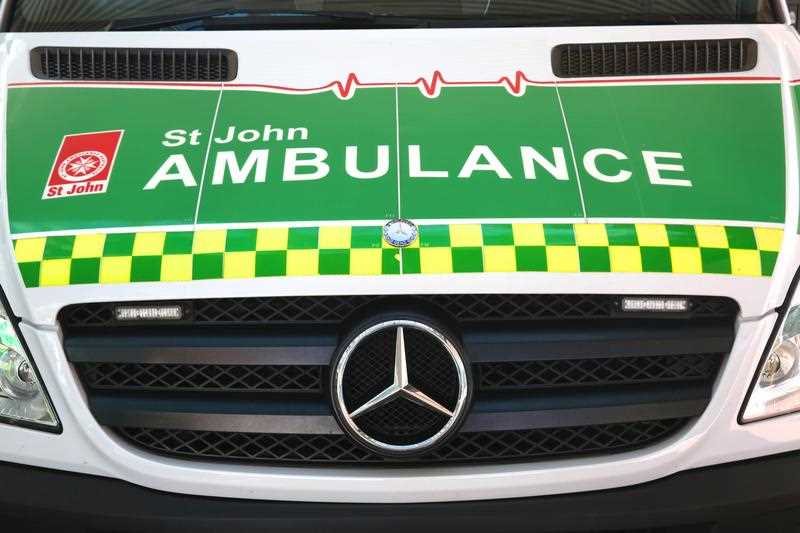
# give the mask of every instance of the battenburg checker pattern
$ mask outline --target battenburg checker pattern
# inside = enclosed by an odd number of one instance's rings
[[[418,240],[402,251],[391,247],[382,239],[382,227],[341,226],[212,230],[94,234],[15,239],[16,258],[26,287],[90,284],[254,278],[279,276],[428,274],[484,272],[638,272],[694,274],[723,274],[739,276],[771,276],[783,236],[779,228],[652,224],[452,224],[420,226]]]

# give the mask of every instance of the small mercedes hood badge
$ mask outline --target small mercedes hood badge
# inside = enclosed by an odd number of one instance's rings
[[[418,229],[414,223],[406,219],[397,218],[392,220],[385,224],[383,231],[385,241],[395,247],[402,248],[410,245],[415,242],[418,236]]]

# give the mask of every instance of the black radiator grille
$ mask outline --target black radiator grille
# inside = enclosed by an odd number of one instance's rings
[[[721,362],[721,354],[690,354],[643,357],[622,357],[533,361],[493,362],[476,365],[480,389],[485,391],[541,388],[546,387],[562,387],[657,383],[677,381],[708,380],[715,375]]]
[[[139,304],[181,306],[181,319],[164,321],[116,320],[117,309],[137,303],[97,303],[68,306],[59,313],[65,352],[84,384],[91,409],[98,422],[146,450],[188,458],[242,460],[282,464],[324,463],[419,464],[527,460],[554,456],[609,452],[649,445],[676,432],[702,413],[710,400],[713,383],[733,343],[739,307],[733,299],[692,295],[687,311],[676,313],[624,313],[619,295],[543,295],[465,294],[457,295],[265,297],[145,302]],[[366,317],[399,313],[417,313],[452,329],[471,367],[474,384],[471,406],[461,430],[445,446],[424,457],[388,460],[357,445],[338,425],[330,399],[330,364],[340,345]],[[381,372],[392,366],[393,344],[390,339],[375,347],[354,379],[369,389],[363,395],[370,397],[386,387]],[[400,410],[380,426],[400,440],[410,427],[426,423],[425,414]],[[415,368],[429,368],[412,377],[425,391],[437,390],[437,370],[418,363]]]
[[[108,363],[82,363],[77,365],[86,385],[93,389],[118,390],[185,391],[214,391],[293,392],[320,393],[323,389],[323,368],[319,366],[281,365],[236,365]]]
[[[752,39],[721,39],[712,40],[604,43],[571,44],[559,45],[553,49],[553,68],[557,77],[568,78],[693,74],[745,72],[756,68],[758,44]]]
[[[582,454],[600,451],[620,451],[649,444],[669,436],[687,421],[680,419],[663,420],[517,431],[462,433],[430,455],[413,459],[415,463],[477,462],[533,459],[541,457]],[[384,458],[364,450],[342,435],[263,434],[136,428],[115,428],[123,436],[141,447],[161,453],[199,458],[296,463],[397,463],[398,459]]]
[[[124,48],[40,47],[31,51],[31,63],[34,76],[40,79],[59,80],[132,81],[221,82],[235,79],[237,71],[237,59],[234,51],[219,49],[156,49]]]

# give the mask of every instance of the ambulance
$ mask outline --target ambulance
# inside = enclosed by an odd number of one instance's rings
[[[782,0],[0,0],[0,523],[9,531],[539,532],[794,531],[800,523],[800,163],[800,42],[792,9]]]

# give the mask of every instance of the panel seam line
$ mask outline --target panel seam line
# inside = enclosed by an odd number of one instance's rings
[[[195,212],[194,216],[193,225],[196,226],[198,222],[206,174],[208,162],[212,145],[222,97],[224,90],[224,83],[222,83],[220,87],[219,93],[209,133],[208,141],[204,157],[201,173],[200,187],[197,199]]]
[[[571,154],[579,194],[580,202],[584,220],[588,223],[588,215],[583,192],[578,164],[571,133],[562,99],[558,82],[556,82],[554,86],[559,104],[562,119],[565,129],[568,144]]]

